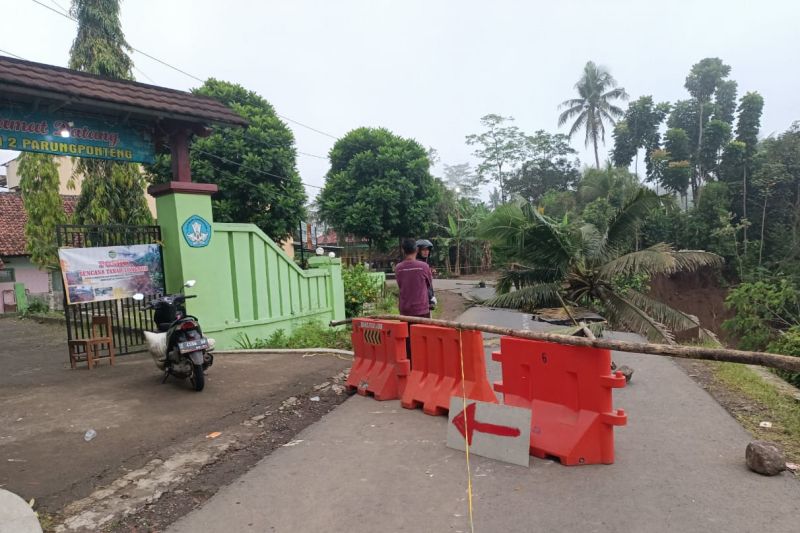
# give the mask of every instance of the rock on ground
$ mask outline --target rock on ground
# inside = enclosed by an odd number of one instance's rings
[[[746,462],[748,467],[753,471],[763,475],[771,476],[781,473],[786,467],[786,462],[784,454],[776,444],[768,441],[753,441],[748,444],[746,450]]]

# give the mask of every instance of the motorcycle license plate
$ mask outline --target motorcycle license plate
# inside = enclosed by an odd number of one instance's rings
[[[197,351],[207,349],[209,348],[208,340],[205,338],[200,339],[182,342],[178,343],[178,348],[180,353],[183,354]]]

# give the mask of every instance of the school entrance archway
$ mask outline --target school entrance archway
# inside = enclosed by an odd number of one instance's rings
[[[46,153],[56,155],[145,164],[152,163],[157,152],[169,152],[172,157],[173,182],[149,188],[152,196],[183,194],[211,195],[218,190],[214,184],[191,183],[189,153],[191,136],[206,136],[210,126],[247,126],[246,120],[225,105],[215,100],[181,91],[129,81],[111,79],[54,66],[0,56],[0,149]],[[161,236],[159,227],[96,226],[92,227],[63,226],[58,229],[59,248],[97,248],[110,255],[95,268],[64,272],[64,298],[69,340],[86,335],[92,316],[111,316],[117,353],[131,353],[142,348],[141,330],[150,326],[142,320],[146,316],[130,297],[139,281],[126,281],[125,274],[139,272],[152,257],[129,259],[115,257],[119,252],[105,248],[124,245],[158,246],[160,254]],[[153,296],[170,288],[169,279],[180,275],[180,269],[166,261],[159,283],[148,284],[146,290]]]

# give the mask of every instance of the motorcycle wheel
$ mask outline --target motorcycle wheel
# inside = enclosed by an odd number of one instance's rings
[[[191,380],[193,384],[196,391],[202,391],[204,387],[204,375],[202,365],[196,365],[192,364],[192,376]]]

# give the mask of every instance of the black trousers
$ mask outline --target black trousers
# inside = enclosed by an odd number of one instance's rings
[[[409,361],[412,361],[411,347],[411,343],[410,328],[411,324],[409,324],[409,335],[406,340],[406,351]],[[405,315],[407,316],[411,316],[419,318],[431,318],[431,313],[430,312],[420,315]],[[413,368],[413,361],[412,366]]]

